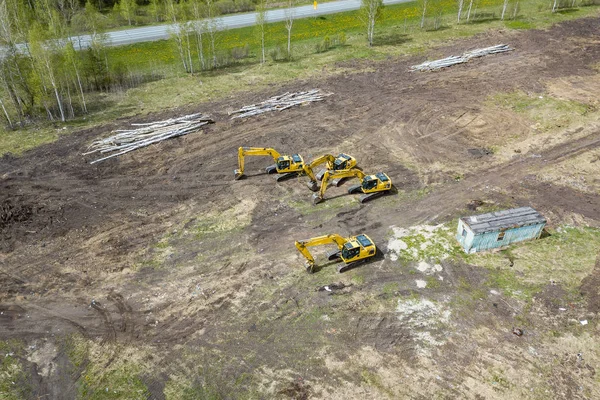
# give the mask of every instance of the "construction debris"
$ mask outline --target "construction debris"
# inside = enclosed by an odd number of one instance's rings
[[[513,326],[512,333],[519,337],[523,335],[524,333],[524,331],[523,330],[519,328],[514,328]]]
[[[112,158],[164,140],[188,134],[196,131],[203,126],[214,122],[210,117],[197,113],[172,119],[148,123],[139,123],[130,125],[141,127],[131,130],[117,130],[113,131],[114,135],[107,138],[96,141],[91,144],[83,155],[98,153],[102,154],[113,153],[109,155],[90,162],[92,164]]]
[[[247,106],[235,111],[229,113],[229,115],[238,114],[233,116],[231,119],[244,118],[272,111],[282,111],[295,106],[317,101],[321,101],[326,97],[331,95],[333,93],[324,93],[319,89],[314,89],[309,91],[292,93],[287,92],[281,95],[273,97],[260,103]]]
[[[467,62],[471,59],[493,54],[515,50],[509,46],[504,44],[494,46],[485,48],[477,49],[467,52],[460,56],[451,56],[443,59],[427,62],[410,67],[412,71],[433,71],[458,64]]]

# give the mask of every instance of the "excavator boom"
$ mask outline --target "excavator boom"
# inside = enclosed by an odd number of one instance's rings
[[[273,160],[276,163],[266,168],[266,173],[271,173],[286,174],[276,180],[280,181],[291,176],[295,176],[302,172],[304,167],[304,162],[302,157],[297,154],[291,155],[293,156],[282,155],[274,149],[269,148],[240,147],[238,150],[238,168],[234,172],[235,179],[238,180],[244,176],[245,160],[245,156],[270,156]]]
[[[361,180],[364,178],[365,174],[361,170],[355,169],[346,170],[336,171],[330,170],[326,171],[321,182],[320,190],[316,193],[313,194],[313,203],[317,204],[323,201],[325,192],[327,189],[330,180],[335,179],[339,179],[346,178],[355,177]]]

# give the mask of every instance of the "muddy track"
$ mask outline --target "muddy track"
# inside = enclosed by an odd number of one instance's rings
[[[105,333],[101,342],[101,344],[108,344],[116,342],[117,336],[117,331],[114,325],[112,317],[109,311],[100,303],[94,300],[90,304],[91,308],[95,310],[101,318],[104,324],[105,329]]]

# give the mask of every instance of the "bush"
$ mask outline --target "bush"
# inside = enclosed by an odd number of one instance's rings
[[[287,52],[285,48],[281,46],[277,46],[277,47],[272,49],[269,51],[269,55],[273,62],[274,61],[282,61],[287,59]]]
[[[237,11],[240,12],[244,12],[253,11],[255,10],[255,6],[253,2],[249,0],[238,0],[236,1]]]
[[[333,48],[345,45],[346,41],[347,41],[345,33],[343,31],[332,38],[327,36],[320,42],[315,45],[316,53],[322,53],[327,51]]]
[[[236,61],[243,59],[248,57],[249,53],[249,46],[247,43],[245,46],[241,47],[235,47],[231,49],[231,57]]]
[[[231,0],[223,0],[218,2],[217,1],[216,5],[218,9],[221,14],[228,14],[233,13],[236,11],[236,7],[235,3]]]

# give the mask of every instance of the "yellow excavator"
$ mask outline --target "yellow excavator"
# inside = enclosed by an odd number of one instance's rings
[[[372,175],[367,175],[359,169],[352,169],[350,170],[334,171],[327,171],[322,180],[319,192],[313,194],[313,203],[317,204],[324,201],[324,194],[327,189],[329,181],[335,179],[354,177],[358,178],[362,182],[358,185],[354,185],[348,188],[348,194],[361,193],[359,200],[361,204],[386,194],[392,189],[392,182],[388,175],[382,172]]]
[[[329,170],[335,171],[346,170],[356,167],[357,163],[355,158],[349,155],[342,153],[340,153],[337,157],[330,154],[326,154],[319,157],[304,166],[304,173],[309,176],[310,181],[307,186],[313,191],[318,191],[319,187],[318,180],[322,180],[325,173]],[[314,170],[317,166],[326,163],[326,169],[324,169],[315,174]],[[331,182],[336,186],[337,186],[344,180],[343,179],[337,179]]]
[[[306,268],[308,272],[313,273],[315,265],[315,259],[309,251],[308,247],[321,245],[334,244],[337,246],[337,250],[333,252],[328,253],[328,258],[330,261],[340,259],[345,263],[338,268],[338,272],[343,272],[355,266],[359,261],[363,261],[376,255],[377,250],[373,241],[365,234],[345,238],[337,234],[330,234],[313,238],[306,240],[296,241],[295,245],[302,255],[307,259]]]
[[[302,157],[298,154],[288,155],[282,155],[274,149],[270,148],[240,147],[238,150],[238,162],[239,168],[234,171],[235,180],[241,179],[244,175],[245,156],[271,156],[276,164],[269,166],[265,169],[268,174],[272,174],[276,173],[281,175],[277,177],[277,181],[285,180],[297,176],[302,173],[303,173],[305,164]]]

